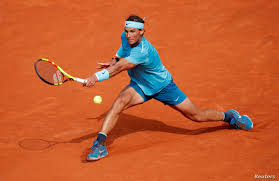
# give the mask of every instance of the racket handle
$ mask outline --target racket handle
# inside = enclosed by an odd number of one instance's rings
[[[75,81],[82,83],[87,83],[87,80],[79,78],[75,78]]]

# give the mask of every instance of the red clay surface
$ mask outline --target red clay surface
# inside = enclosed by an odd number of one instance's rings
[[[205,1],[190,0],[186,1],[164,1],[154,0],[132,1],[75,1],[24,0],[26,1],[0,0],[1,97],[0,110],[0,181],[30,181],[122,180],[127,181],[145,180],[150,181],[189,180],[254,180],[255,175],[273,175],[279,179],[279,146],[278,141],[279,79],[279,25],[278,20],[279,0],[223,1],[219,0]],[[254,129],[250,131],[235,130],[222,123],[208,123],[200,124],[192,122],[170,108],[154,100],[128,110],[122,114],[116,127],[108,138],[109,157],[97,162],[86,163],[86,155],[102,123],[103,115],[109,108],[121,89],[129,82],[129,76],[124,72],[110,80],[99,83],[93,88],[84,88],[78,83],[68,83],[60,87],[52,87],[43,83],[35,74],[33,64],[38,58],[50,58],[71,74],[85,78],[95,72],[96,63],[108,60],[116,52],[120,45],[120,37],[125,19],[131,12],[146,18],[146,38],[157,48],[163,63],[172,74],[176,83],[191,99],[199,107],[225,111],[232,108],[250,116],[254,122]],[[34,143],[23,146],[20,144],[31,139],[41,139],[60,143],[44,149]],[[93,104],[92,100],[95,95],[101,95],[104,102],[100,105]]]

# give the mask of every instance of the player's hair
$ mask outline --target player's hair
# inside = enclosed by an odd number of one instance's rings
[[[137,22],[144,23],[144,19],[140,18],[139,16],[135,15],[131,14],[133,15],[131,15],[125,20],[128,21],[133,21]]]

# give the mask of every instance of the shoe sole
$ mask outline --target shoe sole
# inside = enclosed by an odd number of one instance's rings
[[[108,153],[105,155],[101,156],[97,158],[91,157],[87,157],[87,161],[96,161],[102,158],[103,158],[108,155]]]

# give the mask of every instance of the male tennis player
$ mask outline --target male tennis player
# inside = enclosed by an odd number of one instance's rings
[[[171,75],[161,62],[159,55],[156,50],[148,40],[144,36],[144,20],[137,16],[131,15],[125,22],[124,32],[121,35],[122,44],[113,59],[107,63],[100,63],[98,68],[104,69],[87,78],[87,82],[84,86],[91,87],[96,83],[110,78],[118,74],[123,71],[127,70],[131,80],[129,84],[121,92],[106,115],[103,125],[99,133],[97,138],[94,142],[90,152],[87,157],[87,160],[97,160],[104,157],[108,154],[105,144],[105,142],[107,135],[115,125],[122,111],[128,108],[145,102],[153,98],[161,102],[182,113],[187,118],[197,122],[212,121],[224,121],[236,127],[234,128],[249,130],[253,128],[253,124],[250,118],[245,115],[240,115],[236,110],[230,110],[226,112],[221,112],[213,110],[201,110],[193,104],[190,100],[176,85],[173,80]]]

